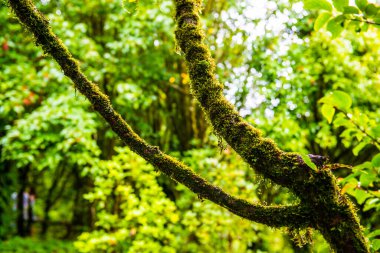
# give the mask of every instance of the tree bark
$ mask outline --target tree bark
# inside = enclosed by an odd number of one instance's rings
[[[203,42],[204,34],[201,28],[199,16],[201,1],[197,0],[175,0],[176,6],[176,19],[177,23],[176,38],[181,49],[184,53],[190,75],[192,92],[199,101],[217,133],[225,139],[232,148],[243,157],[248,164],[258,172],[278,184],[289,188],[300,198],[302,206],[306,206],[313,210],[313,227],[321,231],[326,240],[330,243],[333,250],[340,252],[369,252],[368,247],[357,216],[350,201],[340,193],[340,190],[333,174],[324,166],[326,161],[323,157],[311,155],[310,157],[318,167],[317,171],[313,170],[305,164],[301,157],[294,153],[288,153],[281,151],[273,141],[262,137],[260,131],[247,123],[227,100],[223,95],[223,86],[215,77],[215,64],[207,47]]]
[[[186,186],[201,198],[206,198],[240,216],[247,219],[275,227],[305,228],[312,227],[319,230],[330,244],[333,250],[340,252],[369,252],[368,246],[361,229],[359,221],[350,201],[341,193],[335,178],[325,165],[325,158],[318,156],[309,156],[319,166],[315,171],[307,166],[300,156],[294,153],[288,153],[281,151],[273,141],[262,137],[260,131],[243,120],[234,108],[224,97],[222,93],[223,87],[215,78],[215,64],[208,49],[203,42],[203,34],[200,24],[199,12],[201,4],[199,0],[176,0],[176,18],[177,24],[176,37],[179,45],[184,53],[190,75],[192,91],[195,97],[199,101],[217,133],[222,137],[260,174],[276,183],[292,190],[300,198],[300,204],[293,206],[265,206],[258,204],[253,204],[228,194],[221,189],[211,184],[196,174],[189,168],[175,159],[161,152],[158,147],[151,146],[138,136],[113,108],[107,96],[100,92],[99,88],[86,77],[81,71],[79,65],[68,50],[51,30],[45,17],[37,11],[30,0],[9,0],[10,5],[22,23],[26,25],[34,34],[39,45],[58,62],[66,75],[74,82],[75,88],[84,94],[117,134],[131,149],[149,162],[160,171]]]
[[[27,235],[26,226],[26,221],[24,213],[25,206],[24,205],[24,193],[26,192],[28,177],[29,167],[24,167],[19,170],[19,182],[20,186],[19,190],[17,194],[17,216],[16,220],[17,226],[17,233],[19,236],[24,237]]]

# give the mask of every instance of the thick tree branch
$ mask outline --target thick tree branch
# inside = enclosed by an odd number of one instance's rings
[[[175,17],[177,22],[176,39],[185,56],[190,76],[192,91],[210,120],[216,132],[226,140],[233,149],[237,151],[255,170],[276,183],[289,188],[301,199],[301,204],[310,208],[313,212],[312,216],[317,228],[336,252],[369,252],[368,246],[365,239],[357,216],[349,199],[341,193],[334,175],[324,165],[326,158],[319,156],[309,156],[317,165],[318,169],[315,171],[308,167],[298,154],[282,152],[273,141],[262,137],[260,131],[243,120],[234,107],[223,95],[223,86],[215,77],[215,64],[207,47],[203,42],[204,34],[201,28],[199,13],[202,0],[174,0],[176,4],[176,13]]]
[[[191,86],[193,93],[203,108],[206,114],[210,119],[213,126],[216,132],[227,141],[230,146],[237,152],[259,173],[279,184],[290,188],[296,192],[300,192],[306,189],[299,189],[303,182],[312,176],[313,172],[310,168],[300,165],[303,161],[296,153],[288,153],[281,151],[273,141],[262,137],[260,131],[249,124],[240,116],[231,103],[229,103],[223,95],[223,85],[219,83],[215,76],[215,64],[207,47],[203,42],[204,35],[200,25],[199,15],[200,1],[194,0],[176,0],[176,11],[177,29],[175,33],[177,41],[182,51],[184,52],[190,75],[191,81]]]
[[[195,173],[185,165],[174,158],[167,155],[160,151],[158,147],[151,146],[138,136],[114,109],[108,97],[100,91],[97,85],[88,80],[86,76],[81,72],[78,62],[73,58],[71,54],[58,37],[54,34],[49,26],[48,20],[38,11],[30,0],[9,0],[10,5],[19,19],[34,35],[38,44],[41,45],[44,51],[49,54],[58,62],[65,74],[73,81],[75,88],[85,95],[92,104],[95,110],[99,112],[123,141],[130,149],[138,154],[150,163],[157,169],[178,182],[183,184],[200,197],[211,200],[213,202],[244,218],[271,226],[278,227],[289,226],[299,228],[310,226],[312,221],[308,209],[300,206],[264,206],[257,204],[253,204],[228,194],[221,189],[211,184]]]

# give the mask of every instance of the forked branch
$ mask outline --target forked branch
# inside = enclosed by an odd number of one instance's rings
[[[97,85],[89,80],[81,71],[78,63],[59,38],[54,34],[49,26],[49,22],[36,8],[30,0],[9,0],[10,5],[18,18],[34,35],[38,44],[42,46],[43,50],[54,58],[61,67],[65,75],[72,80],[76,89],[86,96],[93,106],[109,124],[113,130],[131,150],[138,154],[160,171],[176,181],[186,186],[200,197],[211,201],[227,209],[233,213],[244,218],[271,226],[276,227],[290,226],[298,228],[302,228],[310,226],[311,219],[309,209],[298,206],[263,206],[259,204],[253,204],[241,199],[230,195],[218,187],[211,184],[195,173],[188,167],[174,158],[160,151],[158,147],[152,146],[139,137],[114,109],[108,97],[100,91]]]
[[[231,147],[255,170],[280,185],[290,188],[301,200],[302,206],[308,206],[313,213],[312,222],[330,244],[333,249],[339,252],[369,252],[368,246],[365,239],[357,216],[351,202],[345,195],[341,193],[336,180],[334,176],[328,168],[324,166],[325,160],[322,156],[311,156],[310,158],[316,162],[317,166],[316,171],[307,166],[298,154],[281,151],[273,141],[262,137],[260,131],[246,122],[238,113],[232,104],[227,101],[223,94],[223,86],[215,77],[215,64],[208,48],[203,41],[204,33],[201,27],[199,13],[202,0],[174,0],[176,5],[176,13],[175,18],[177,22],[176,39],[181,49],[184,53],[190,76],[192,90],[212,124],[217,133],[224,138]]]

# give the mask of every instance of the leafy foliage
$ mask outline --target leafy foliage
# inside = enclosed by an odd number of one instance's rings
[[[26,252],[31,253],[45,253],[49,252],[64,253],[72,253],[77,252],[73,246],[71,242],[66,242],[64,241],[51,239],[47,240],[41,240],[29,238],[14,237],[10,240],[0,243],[0,252],[18,253],[22,253]]]
[[[189,252],[205,252],[210,250],[240,252],[248,250],[247,246],[260,239],[255,232],[264,229],[260,226],[254,225],[233,215],[211,203],[205,203],[190,193],[181,185],[177,185],[174,192],[175,200],[168,198],[166,190],[157,183],[162,180],[156,171],[141,158],[134,154],[126,148],[118,148],[118,153],[110,160],[100,162],[88,172],[95,179],[93,192],[86,194],[85,198],[96,205],[97,214],[96,231],[81,234],[74,246],[81,252],[91,252],[95,251],[110,252],[138,252],[145,251],[176,252],[182,251]],[[193,150],[186,153],[185,160],[193,165],[201,173],[217,182],[225,188],[244,197],[248,196],[253,197],[257,186],[247,181],[248,171],[241,169],[228,174],[229,166],[239,166],[244,168],[243,161],[235,156],[220,155],[219,160],[215,158],[215,150]],[[276,246],[271,246],[269,242],[264,247],[273,252],[279,252],[286,242],[278,241]],[[284,198],[277,197],[275,202],[284,201]],[[229,180],[224,179],[228,176]]]
[[[92,137],[96,132],[96,127],[95,114],[86,113],[84,109],[87,103],[84,103],[73,96],[63,94],[58,97],[53,96],[46,100],[39,108],[35,110],[23,119],[18,120],[14,127],[2,140],[3,150],[3,159],[12,160],[17,161],[15,165],[18,169],[30,163],[34,164],[37,170],[42,170],[50,167],[54,168],[63,163],[67,166],[73,166],[68,163],[73,162],[81,166],[85,166],[92,163],[95,157],[99,155],[100,151]],[[45,121],[47,116],[50,121]],[[82,126],[87,126],[87,129]]]
[[[0,210],[7,210],[10,214],[1,218],[9,225],[0,226],[0,234],[9,235],[15,230],[10,195],[24,185],[37,187],[36,215],[43,220],[50,188],[57,185],[52,197],[58,199],[47,214],[52,222],[63,221],[72,225],[57,227],[50,225],[48,236],[77,238],[76,250],[83,252],[139,252],[144,251],[180,252],[220,252],[291,252],[297,250],[286,234],[244,221],[188,192],[183,187],[162,177],[150,166],[125,148],[105,124],[95,114],[84,99],[67,86],[68,82],[55,64],[33,45],[31,36],[25,36],[16,20],[3,7],[0,11],[1,33],[0,81],[1,195]],[[351,6],[345,1],[304,1],[307,9],[320,11],[316,19],[296,7],[291,10],[289,2],[277,2],[259,17],[251,15],[252,2],[243,4],[236,1],[206,1],[203,14],[207,28],[207,39],[217,60],[219,77],[227,87],[227,95],[252,124],[259,126],[283,148],[292,151],[325,155],[338,164],[350,164],[336,170],[342,189],[355,200],[374,251],[379,250],[379,124],[379,47],[378,32],[375,28],[379,12],[376,4],[360,1]],[[50,17],[52,27],[79,59],[86,73],[99,84],[126,119],[143,137],[180,157],[200,174],[230,192],[250,200],[279,204],[296,202],[295,197],[262,179],[251,172],[229,147],[221,152],[197,105],[189,97],[189,80],[173,40],[171,1],[124,1],[124,10],[121,1],[45,1],[37,6]],[[12,249],[25,243],[25,251],[37,242],[21,239],[14,239],[1,245]],[[285,15],[290,17],[279,31],[271,31],[272,25]],[[21,170],[32,167],[26,183],[18,179]],[[315,235],[313,249],[326,247],[319,235]],[[334,40],[323,31],[325,26],[333,34]],[[35,223],[34,235],[40,233],[40,225]],[[46,251],[53,251],[52,243],[46,242]],[[368,32],[356,34],[350,30]],[[264,31],[255,35],[251,31]],[[43,251],[36,245],[36,252]],[[252,183],[258,178],[260,183]]]
[[[351,6],[349,0],[333,0],[332,3],[327,0],[319,1],[321,0],[304,0],[305,8],[309,10],[322,10],[314,23],[314,29],[318,31],[320,29],[327,23],[327,30],[331,33],[333,38],[337,38],[341,34],[345,27],[352,29],[358,32],[362,31],[366,32],[371,24],[380,28],[380,6],[375,3],[371,3],[366,0],[355,0],[355,6]]]

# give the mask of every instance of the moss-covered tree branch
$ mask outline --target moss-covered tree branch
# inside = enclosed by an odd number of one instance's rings
[[[178,182],[183,184],[200,197],[211,201],[227,209],[233,213],[244,218],[271,226],[276,227],[290,226],[300,228],[310,226],[311,219],[309,215],[309,209],[299,206],[264,206],[257,204],[253,204],[230,195],[219,188],[211,184],[195,173],[185,165],[174,158],[167,155],[160,151],[158,147],[151,146],[138,136],[114,109],[108,97],[100,91],[97,85],[90,81],[81,71],[78,63],[56,35],[52,31],[46,18],[38,11],[30,0],[10,0],[9,3],[18,18],[34,35],[38,44],[42,46],[43,50],[57,61],[66,75],[73,81],[75,88],[85,95],[92,104],[95,110],[99,112],[123,141],[127,145],[134,151],[150,163],[157,169]]]
[[[298,155],[294,153],[288,153],[282,152],[272,140],[262,137],[260,130],[255,128],[242,119],[231,103],[229,103],[223,95],[223,86],[215,77],[215,64],[207,47],[203,42],[204,35],[201,29],[198,12],[202,1],[192,0],[180,0],[175,2],[177,7],[176,11],[177,29],[175,33],[177,41],[181,49],[185,54],[191,80],[191,86],[193,93],[202,106],[206,114],[209,118],[216,132],[226,140],[249,164],[266,177],[281,185],[291,188],[299,182],[303,182],[310,176],[312,171],[306,166],[299,166],[302,161]]]
[[[175,18],[177,22],[176,36],[177,42],[184,53],[191,81],[191,87],[194,95],[201,105],[217,133],[258,172],[280,185],[290,188],[301,200],[301,204],[313,210],[312,222],[330,244],[333,250],[340,252],[369,252],[368,246],[362,232],[358,218],[349,199],[341,193],[334,176],[324,165],[324,158],[320,156],[313,156],[309,157],[317,164],[318,169],[314,170],[308,167],[299,155],[281,151],[273,141],[262,136],[259,130],[246,122],[238,113],[232,104],[227,101],[223,94],[223,86],[215,77],[215,64],[207,47],[203,42],[204,34],[201,28],[199,13],[202,4],[202,0],[175,0],[176,8]]]

